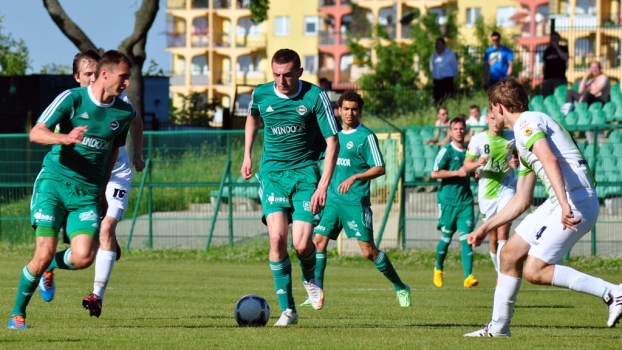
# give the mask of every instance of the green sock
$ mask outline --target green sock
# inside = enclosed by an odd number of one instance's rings
[[[452,237],[453,234],[449,235],[442,233],[441,238],[437,246],[436,257],[436,270],[442,271],[444,266],[444,260],[445,260]]]
[[[317,251],[316,253],[316,257],[315,280],[317,284],[318,284],[320,288],[323,288],[323,284],[324,276],[325,271],[327,262],[327,253],[325,252],[321,252]]]
[[[277,297],[281,311],[285,311],[287,308],[291,309],[295,312],[296,311],[292,292],[291,263],[289,256],[277,262],[270,261],[270,267],[273,273],[274,281]]]
[[[55,253],[54,257],[47,270],[50,271],[56,268],[67,270],[76,270],[75,266],[70,263],[71,247],[69,249]]]
[[[26,265],[22,271],[21,277],[20,278],[15,302],[14,307],[11,313],[11,316],[16,315],[20,315],[26,318],[26,308],[38,286],[41,276],[36,276],[30,272]]]
[[[314,278],[315,271],[316,267],[316,252],[315,247],[313,251],[310,255],[306,257],[302,257],[301,255],[297,253],[298,262],[302,270],[302,277],[303,281],[308,281]]]
[[[373,262],[378,270],[383,273],[386,278],[393,283],[395,290],[398,291],[406,289],[405,285],[403,283],[399,277],[392,264],[388,256],[383,252],[381,250],[377,257]]]
[[[464,234],[460,236],[461,248],[461,260],[463,267],[464,273],[464,277],[467,278],[472,272],[473,258],[473,254],[472,247],[468,244],[467,239],[468,234]]]

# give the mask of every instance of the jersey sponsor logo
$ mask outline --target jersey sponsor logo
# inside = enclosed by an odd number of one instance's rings
[[[44,214],[42,213],[42,209],[38,209],[40,210],[34,214],[34,217],[37,222],[39,221],[54,222],[55,222],[55,216],[51,215]]]
[[[96,213],[92,210],[87,211],[89,212],[84,212],[79,215],[80,222],[81,221],[98,221],[98,217]]]
[[[529,127],[524,130],[523,129],[523,134],[527,137],[531,137],[533,133],[533,129],[530,127]]]
[[[354,145],[352,141],[349,141],[346,145],[347,149],[350,149],[354,147]]]
[[[279,203],[285,203],[289,202],[288,198],[284,197],[276,197],[272,192],[268,197],[267,199],[270,204]]]
[[[271,130],[274,135],[280,135],[303,132],[306,128],[306,124],[298,124],[300,125],[286,126],[280,126],[270,127]]]
[[[114,130],[118,129],[119,126],[119,122],[115,120],[116,121],[112,121],[110,124],[111,129]]]
[[[82,141],[82,144],[90,148],[93,148],[106,151],[110,149],[110,142],[102,140],[99,140],[85,135]]]
[[[301,105],[297,107],[296,110],[300,115],[302,115],[306,114],[308,110],[304,105]]]
[[[351,165],[350,159],[346,158],[338,158],[337,162],[336,164],[338,165],[350,167]]]
[[[319,225],[315,227],[316,230],[321,231],[325,231],[326,229],[326,227],[321,225]]]
[[[306,211],[311,211],[311,203],[308,201],[303,201],[303,210]]]
[[[266,112],[273,112],[274,111],[272,107],[271,106],[267,106],[269,107],[266,109]]]
[[[470,220],[466,220],[466,224],[468,227],[472,227],[473,226],[473,222]]]
[[[353,220],[349,221],[348,220],[347,224],[350,229],[354,231],[358,231],[358,227],[357,223]]]
[[[361,236],[360,232],[357,231],[355,235],[355,236],[360,237],[361,237]]]
[[[457,156],[455,156],[454,160],[458,160],[459,162],[460,158]]]
[[[86,119],[86,120],[90,119],[90,118],[87,112],[85,112],[81,114],[78,118],[82,119]]]

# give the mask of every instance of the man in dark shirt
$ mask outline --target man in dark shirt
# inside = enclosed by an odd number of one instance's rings
[[[567,84],[567,80],[565,75],[567,59],[568,59],[568,47],[559,45],[561,37],[557,32],[552,32],[550,36],[550,43],[543,53],[543,60],[544,64],[543,71],[543,81],[541,89],[542,95],[545,97],[554,93],[555,88],[561,85]]]

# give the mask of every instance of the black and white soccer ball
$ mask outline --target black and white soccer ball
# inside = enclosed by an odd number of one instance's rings
[[[270,315],[270,308],[268,302],[261,296],[253,294],[249,294],[244,296],[237,301],[235,308],[235,318],[239,326],[252,327],[259,327],[267,325]]]

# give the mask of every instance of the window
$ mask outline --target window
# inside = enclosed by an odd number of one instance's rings
[[[274,31],[274,35],[277,36],[285,36],[289,35],[289,17],[285,16],[277,16],[276,18],[275,16],[274,26],[275,24]]]
[[[310,36],[313,35],[317,35],[318,33],[319,21],[317,16],[306,16],[304,19],[304,35]]]
[[[516,24],[510,19],[516,12],[516,7],[512,6],[507,6],[509,7],[498,7],[497,10],[497,26],[504,27],[508,27],[513,26]]]
[[[477,19],[482,16],[481,15],[481,8],[477,7],[473,7],[475,8],[467,8],[466,13],[466,26],[469,27],[474,27]]]
[[[308,56],[304,56],[303,59],[303,64],[304,72],[308,74],[316,74],[317,72],[318,60],[318,56],[316,55],[310,55]]]

